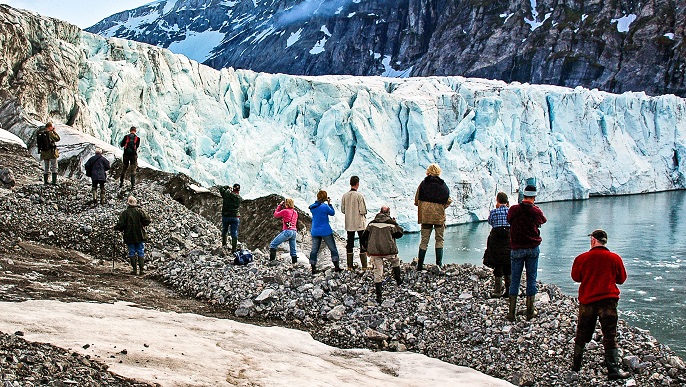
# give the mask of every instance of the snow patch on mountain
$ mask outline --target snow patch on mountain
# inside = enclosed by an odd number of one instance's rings
[[[222,42],[225,36],[222,32],[208,30],[203,32],[197,32],[191,31],[187,32],[187,36],[184,40],[172,42],[169,46],[168,49],[172,51],[189,57],[198,58],[203,61],[209,58],[213,49]]]
[[[617,23],[617,28],[618,32],[624,33],[629,31],[630,25],[636,20],[637,16],[634,14],[629,14],[617,19],[613,19],[612,18],[611,23]]]

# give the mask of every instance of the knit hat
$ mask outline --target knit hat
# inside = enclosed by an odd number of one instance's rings
[[[524,190],[523,192],[523,196],[526,197],[536,197],[537,193],[537,188],[533,185],[527,185]]]

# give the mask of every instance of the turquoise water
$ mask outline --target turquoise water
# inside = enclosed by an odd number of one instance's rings
[[[557,284],[566,294],[577,296],[578,285],[571,280],[570,274],[573,258],[590,248],[588,234],[597,227],[608,231],[609,240],[606,247],[622,256],[628,275],[626,283],[620,286],[621,295],[619,306],[621,318],[642,329],[647,329],[661,342],[668,345],[682,357],[686,359],[686,336],[683,332],[686,321],[686,190],[651,194],[592,198],[588,200],[539,204],[549,221],[541,227],[542,242],[538,278],[541,282]],[[481,265],[486,239],[491,227],[485,222],[450,227],[446,230],[444,256],[444,263],[467,263]],[[419,234],[405,234],[399,241],[400,256],[407,262],[416,256],[419,243]],[[426,261],[433,264],[434,260],[432,236]]]

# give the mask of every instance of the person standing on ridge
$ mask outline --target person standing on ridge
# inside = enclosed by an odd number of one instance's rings
[[[344,194],[341,200],[341,211],[345,216],[345,229],[347,233],[346,253],[347,257],[347,270],[353,270],[353,251],[354,247],[355,233],[360,237],[365,228],[367,210],[364,196],[358,192],[360,181],[358,176],[352,176],[350,179],[351,190]],[[361,265],[363,270],[367,270],[367,253],[364,247],[360,243],[360,254],[359,254]]]
[[[511,282],[509,290],[509,308],[506,318],[510,321],[514,321],[516,317],[516,306],[522,272],[526,266],[526,317],[528,321],[539,314],[534,306],[535,296],[537,292],[537,285],[536,281],[541,239],[539,227],[547,221],[542,211],[534,203],[537,193],[536,187],[528,184],[523,191],[523,203],[514,205],[508,210],[507,220],[510,225],[511,271]]]
[[[617,308],[620,292],[617,286],[623,284],[628,277],[621,257],[605,247],[608,239],[607,233],[603,230],[598,229],[589,234],[591,249],[575,258],[572,268],[571,277],[576,282],[580,282],[578,293],[579,306],[578,319],[573,358],[572,370],[576,372],[580,371],[585,344],[591,341],[594,333],[597,318],[600,322],[605,353],[605,363],[608,370],[608,380],[626,379],[630,376],[620,368],[619,350],[616,339],[618,317]]]
[[[232,255],[236,251],[238,239],[238,234],[240,222],[240,214],[239,209],[243,200],[240,194],[240,184],[236,183],[232,188],[228,186],[220,186],[219,191],[223,199],[222,212],[222,247],[226,248],[227,242],[227,235],[230,228],[231,242],[231,251]]]
[[[95,155],[88,160],[84,166],[87,176],[91,177],[92,183],[92,193],[93,203],[97,203],[97,196],[96,196],[98,185],[100,189],[100,204],[105,204],[105,190],[104,185],[107,179],[107,173],[106,171],[110,169],[110,162],[102,154],[103,152],[101,148],[95,148]]]
[[[390,215],[390,208],[387,206],[383,206],[380,211],[368,225],[360,238],[360,244],[365,246],[372,260],[373,266],[374,283],[377,303],[382,303],[383,263],[384,258],[388,259],[391,263],[393,277],[397,285],[401,285],[403,282],[401,275],[400,262],[398,256],[398,251],[396,240],[402,237],[404,231]]]
[[[487,247],[484,253],[484,263],[488,266],[493,268],[494,276],[494,292],[490,294],[492,298],[508,297],[509,291],[511,270],[510,249],[510,225],[507,220],[507,216],[509,208],[508,196],[503,192],[498,192],[496,199],[496,208],[490,211],[488,222],[492,228],[487,240]],[[505,282],[504,293],[502,283],[503,277]]]
[[[414,203],[418,208],[418,223],[421,224],[421,239],[418,252],[417,271],[423,270],[423,266],[431,233],[435,228],[435,242],[436,264],[440,268],[442,265],[445,224],[446,219],[445,210],[452,202],[449,196],[449,189],[445,182],[438,176],[441,174],[441,168],[436,164],[430,164],[426,171],[426,177],[420,184],[416,192]]]
[[[335,215],[335,211],[333,207],[326,191],[320,190],[317,194],[317,201],[308,207],[312,214],[312,224],[311,228],[312,244],[309,260],[313,274],[317,273],[316,265],[317,263],[317,256],[323,239],[331,253],[331,258],[334,265],[335,272],[340,272],[339,260],[339,256],[332,229],[329,222],[329,217]]]
[[[123,149],[123,166],[120,178],[120,183],[119,187],[123,188],[123,183],[127,169],[130,167],[130,175],[131,189],[133,189],[135,182],[135,178],[137,166],[137,151],[140,145],[140,138],[136,134],[137,129],[134,125],[130,129],[130,133],[121,140],[120,145]]]
[[[297,235],[297,227],[298,214],[294,207],[294,203],[293,199],[289,198],[278,204],[275,210],[274,217],[282,219],[282,231],[270,242],[270,262],[275,262],[277,249],[280,244],[286,241],[289,241],[290,254],[293,264],[297,263],[296,239]]]
[[[128,207],[120,214],[118,222],[115,226],[115,230],[123,231],[123,236],[124,242],[127,246],[128,250],[128,255],[132,270],[131,274],[136,275],[136,264],[138,264],[139,274],[143,276],[144,266],[144,260],[145,254],[144,250],[147,239],[147,235],[145,229],[151,222],[150,218],[144,210],[140,208],[134,196],[129,196],[127,200]]]
[[[59,152],[55,143],[60,141],[60,137],[56,132],[52,123],[48,122],[43,129],[39,130],[37,134],[37,147],[40,154],[40,158],[44,163],[44,167],[43,180],[44,184],[48,184],[48,175],[50,171],[52,174],[52,179],[51,181],[53,185],[57,185],[57,179],[58,165],[57,160],[59,156]]]

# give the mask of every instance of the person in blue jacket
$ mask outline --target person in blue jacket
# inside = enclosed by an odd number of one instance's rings
[[[331,258],[336,272],[342,271],[339,266],[339,256],[335,242],[332,229],[329,223],[329,216],[333,216],[335,212],[330,199],[326,191],[320,190],[317,194],[317,201],[308,207],[312,215],[312,226],[311,230],[312,242],[312,248],[309,259],[313,274],[317,273],[316,265],[317,263],[317,256],[323,239],[331,253]]]

